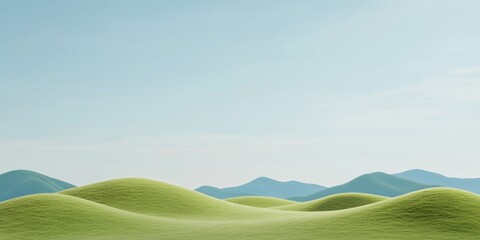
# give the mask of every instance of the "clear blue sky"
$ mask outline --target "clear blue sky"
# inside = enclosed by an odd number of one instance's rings
[[[136,176],[151,178],[191,187],[207,184],[222,186],[238,184],[259,176],[267,176],[283,180],[293,179],[327,185],[341,183],[363,173],[375,171],[397,172],[412,168],[421,168],[455,176],[479,177],[480,159],[480,0],[351,1],[184,1],[0,0],[0,172],[21,168],[34,170],[78,184],[84,184],[117,177]]]

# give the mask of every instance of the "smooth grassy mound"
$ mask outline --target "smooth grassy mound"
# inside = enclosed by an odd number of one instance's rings
[[[104,199],[102,192],[110,192],[112,197],[119,196],[107,188],[102,188],[104,184],[115,186],[120,192],[131,196],[123,198],[124,201],[140,201],[129,205],[148,205],[136,208],[131,212],[73,196],[61,194],[45,194],[28,196],[0,203],[0,236],[2,240],[19,239],[189,239],[202,240],[230,239],[234,240],[245,239],[361,239],[426,239],[433,240],[448,239],[477,240],[480,235],[480,196],[464,191],[442,188],[429,189],[359,207],[335,211],[306,212],[277,210],[273,209],[248,207],[215,199],[181,188],[141,179],[123,179],[92,185],[77,192],[85,196],[98,196],[98,200]],[[121,188],[132,185],[133,180],[137,181],[137,187],[161,192],[169,190],[169,194],[186,196],[176,200],[189,202],[189,204],[165,202],[168,206],[164,208],[132,196]],[[228,215],[211,214],[210,210],[196,213],[197,218],[184,218],[189,209],[182,209],[178,204],[189,207],[191,202],[200,201],[201,206],[217,208]],[[172,208],[181,213],[156,216],[150,213],[153,206],[163,209]],[[124,186],[119,189],[119,182],[125,181]],[[158,197],[147,197],[151,200],[162,199]],[[99,191],[89,195],[88,191]],[[137,213],[148,210],[146,214]]]
[[[74,187],[74,185],[46,176],[36,172],[25,170],[15,170],[0,175],[0,201],[3,201],[15,198],[32,194],[43,193],[52,193],[60,191]]]
[[[161,219],[153,219],[145,216],[124,211],[79,198],[61,194],[36,194],[7,201],[0,204],[0,239],[115,239],[121,236],[125,236],[125,239],[132,239],[128,234],[138,235],[139,231],[146,228],[151,230],[156,228],[159,234],[164,227],[170,226],[170,230],[175,228],[169,222]]]
[[[435,231],[444,232],[445,236],[464,233],[471,233],[480,238],[480,196],[466,191],[449,188],[433,188],[408,194],[395,198],[387,200],[361,208],[356,208],[358,213],[361,213],[365,219],[372,219],[364,223],[376,224],[387,222],[394,227],[400,227],[414,230]],[[429,229],[425,229],[427,225]]]
[[[293,201],[278,198],[268,197],[266,197],[244,196],[246,197],[238,197],[226,199],[226,201],[242,205],[265,208],[275,207],[293,204],[298,203]]]
[[[235,204],[213,198],[194,191],[166,183],[140,178],[125,178],[112,180],[67,190],[59,193],[81,198],[112,207],[132,212],[155,216],[170,217],[186,217],[219,216],[242,215],[247,210],[235,208]]]
[[[322,232],[318,234],[327,239],[480,239],[480,196],[466,191],[447,188],[430,188],[363,206],[343,210],[322,212],[308,212],[314,214],[320,214],[318,219],[302,220],[297,221],[293,224],[303,222],[310,230]],[[323,224],[313,227],[310,221],[316,221]]]
[[[389,198],[381,196],[376,195],[356,193],[345,193],[343,194],[338,194],[307,202],[298,203],[279,207],[275,208],[277,209],[295,211],[328,211],[339,210],[362,206],[378,202]]]

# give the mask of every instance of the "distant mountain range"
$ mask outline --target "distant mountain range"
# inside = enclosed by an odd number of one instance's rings
[[[237,197],[248,196],[260,196],[259,194],[249,193],[230,191],[226,190],[219,188],[218,188],[211,186],[202,186],[194,190],[196,191],[219,199],[224,199]]]
[[[24,170],[15,170],[0,175],[0,201],[3,201],[18,197],[24,196],[32,194],[43,193],[51,193],[60,191],[71,188],[76,186],[69,183],[56,179],[46,176],[36,172]]]
[[[393,197],[419,190],[434,187],[434,186],[416,182],[391,175],[381,172],[376,172],[374,173],[366,174],[356,178],[344,184],[332,187],[307,196],[290,198],[291,200],[300,201],[306,201],[313,200],[332,195],[342,193],[364,193],[378,195],[382,196]]]
[[[5,240],[32,239],[62,240],[67,239],[165,239],[208,240],[213,239],[248,240],[277,239],[281,240],[300,239],[353,239],[358,240],[387,239],[408,240],[417,239],[440,240],[478,240],[480,235],[480,196],[466,191],[447,188],[435,188],[417,191],[406,196],[388,199],[376,196],[360,194],[341,194],[310,202],[285,204],[285,200],[246,197],[237,203],[216,199],[194,191],[166,183],[140,178],[127,178],[106,181],[71,189],[57,193],[32,195],[0,203],[0,239]],[[313,211],[330,211],[326,214],[317,213]],[[273,205],[279,206],[274,209],[265,207]]]
[[[320,185],[303,183],[296,181],[281,182],[267,177],[261,177],[242,185],[234,187],[222,188],[222,189],[209,186],[203,186],[194,190],[217,198],[223,199],[242,196],[262,196],[282,198],[291,198],[293,197],[309,195],[325,189],[327,188]]]
[[[480,178],[459,178],[447,177],[440,174],[418,169],[414,169],[392,175],[380,172],[366,174],[356,178],[344,184],[328,188],[320,185],[303,183],[296,181],[281,182],[267,177],[261,177],[242,185],[233,187],[222,188],[218,188],[211,186],[203,186],[194,190],[216,198],[223,199],[246,196],[258,196],[273,197],[293,200],[298,201],[308,201],[340,193],[364,193],[392,197],[419,190],[439,186],[450,187],[470,191],[476,193],[480,193]],[[14,170],[0,175],[0,201],[37,193],[52,193],[75,187],[72,184],[31,171],[25,170]]]
[[[218,188],[211,186],[203,186],[196,189],[196,191],[218,198],[222,199],[245,196],[262,196],[282,198],[298,201],[307,201],[329,196],[334,194],[354,192],[372,194],[389,197],[393,197],[419,190],[434,187],[450,187],[470,191],[476,193],[480,193],[480,178],[454,178],[423,170],[415,169],[391,175],[383,172],[378,172],[362,175],[344,184],[328,188],[319,185],[302,183],[297,181],[281,182],[265,177],[261,177],[240,186],[223,188]]]
[[[401,173],[393,174],[396,176],[418,182],[426,184],[437,185],[461,189],[469,191],[476,193],[480,193],[480,178],[461,178],[447,177],[443,175],[436,173],[418,169],[410,170]]]

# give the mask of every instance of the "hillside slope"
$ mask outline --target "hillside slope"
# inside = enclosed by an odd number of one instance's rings
[[[153,180],[138,178],[126,178],[122,179],[116,179],[89,185],[75,188],[60,192],[60,194],[69,195],[130,212],[153,216],[184,218],[192,218],[210,216],[235,216],[242,215],[252,209],[243,209],[236,204],[216,199],[194,191],[173,185]]]
[[[310,195],[326,188],[315,184],[309,184],[296,181],[291,181],[283,182],[264,177],[260,177],[240,186],[223,188],[222,189],[209,186],[203,186],[196,189],[195,190],[214,197],[222,199],[243,196],[263,196],[281,198],[287,198]]]
[[[469,191],[476,193],[480,193],[480,178],[461,178],[447,177],[443,175],[436,173],[418,169],[413,169],[415,170],[410,170],[403,172],[395,174],[394,175],[402,178],[426,184],[436,185],[461,189]]]
[[[276,207],[276,209],[295,211],[329,211],[347,209],[366,205],[389,199],[386,197],[368,194],[358,193],[343,193],[329,196],[319,199],[315,200]]]
[[[284,199],[269,197],[268,197],[243,196],[245,197],[238,197],[226,199],[224,200],[227,201],[238,204],[247,206],[260,207],[266,208],[282,206],[298,203],[296,202]]]
[[[380,172],[374,172],[376,173],[366,174],[356,178],[342,185],[329,188],[308,196],[302,197],[291,198],[291,200],[298,201],[308,201],[317,199],[335,194],[344,193],[364,193],[392,197],[427,188],[434,187],[434,186],[415,182]]]
[[[234,240],[245,239],[359,239],[428,239],[432,240],[449,239],[477,239],[480,235],[480,199],[478,195],[463,191],[444,188],[435,188],[424,190],[359,207],[344,210],[320,212],[302,212],[248,207],[212,198],[175,186],[142,179],[124,179],[95,184],[77,191],[71,190],[70,194],[80,195],[99,201],[103,201],[110,206],[75,196],[63,194],[42,194],[23,197],[0,203],[0,236],[4,239],[169,239],[230,239]],[[148,199],[162,202],[142,201],[143,192],[125,191],[126,187],[138,187],[155,191]],[[206,208],[203,212],[200,208],[193,209],[194,218],[185,218],[189,213],[192,201]],[[130,195],[119,200],[107,200],[113,198],[119,197],[123,194]],[[228,214],[221,214],[211,208],[217,208]],[[167,194],[176,201],[166,199]],[[142,197],[134,196],[139,193]]]
[[[32,194],[43,193],[52,193],[60,191],[74,187],[74,185],[41,174],[36,172],[25,170],[15,170],[0,175],[0,201],[3,201],[18,197],[24,196]]]

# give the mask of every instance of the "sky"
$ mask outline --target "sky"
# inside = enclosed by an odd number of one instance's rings
[[[364,173],[379,171],[393,173],[419,168],[459,177],[480,177],[480,13],[480,1],[472,0],[373,0],[285,1],[281,0],[203,1],[43,0],[0,0],[0,173],[20,168],[33,170],[79,185],[120,177],[145,177],[192,188],[207,184],[222,187],[241,184],[262,175],[280,180],[297,180],[330,186],[343,183]]]

